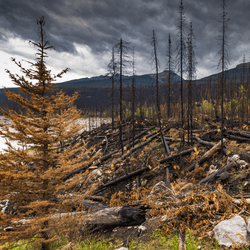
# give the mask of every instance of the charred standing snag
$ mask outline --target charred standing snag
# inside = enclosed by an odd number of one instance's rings
[[[171,154],[166,142],[163,136],[161,122],[160,106],[159,101],[158,84],[159,63],[158,59],[157,50],[156,44],[157,46],[157,41],[156,39],[155,32],[153,29],[153,36],[151,44],[153,47],[153,58],[155,63],[156,77],[156,100],[157,110],[158,122],[160,130],[160,134],[162,142],[163,145],[165,150],[166,154]]]
[[[172,52],[171,37],[169,33],[168,45],[167,52],[167,63],[168,63],[167,67],[168,71],[167,78],[168,96],[167,103],[168,101],[167,110],[167,115],[168,119],[170,119],[171,109],[171,75],[173,62],[172,57]]]
[[[111,92],[111,110],[112,126],[112,130],[114,130],[114,81],[115,83],[114,79],[117,74],[117,63],[115,61],[114,46],[112,49],[112,58],[108,66],[109,70],[109,73],[108,72],[107,76],[110,75],[111,81],[112,81]]]
[[[181,119],[182,129],[184,129],[184,115],[183,98],[184,100],[183,93],[183,80],[184,70],[186,62],[186,36],[185,32],[186,24],[185,19],[186,21],[183,4],[182,0],[180,0],[179,11],[179,22],[177,26],[177,38],[178,36],[177,45],[177,49],[176,47],[177,54],[176,59],[178,68],[178,72],[180,72],[180,88],[181,108]],[[184,139],[184,132],[183,134],[183,146],[185,142]]]
[[[193,86],[192,88],[193,83],[192,82],[196,76],[196,68],[197,62],[195,58],[194,48],[196,47],[194,40],[195,39],[193,31],[192,23],[191,21],[190,26],[189,33],[187,41],[188,55],[188,142],[190,142],[190,136],[191,138],[191,142],[193,145],[193,136],[192,138],[193,130]]]
[[[224,89],[226,78],[225,70],[227,69],[228,62],[229,62],[228,58],[228,54],[226,48],[227,44],[226,40],[227,36],[226,35],[227,23],[229,20],[229,18],[227,18],[228,13],[226,11],[226,1],[222,0],[222,8],[223,10],[221,14],[220,13],[221,18],[222,28],[222,34],[218,37],[221,42],[220,46],[222,47],[218,53],[220,56],[219,62],[218,64],[218,68],[221,67],[220,87],[221,108],[221,142],[222,140],[221,147],[221,156],[223,156],[223,142],[224,134],[223,136],[224,124]]]
[[[126,59],[124,58],[128,57],[126,55],[129,49],[128,45],[129,44],[121,39],[119,43],[115,45],[115,47],[118,51],[119,59],[119,63],[120,73],[119,71],[120,77],[120,103],[119,120],[118,118],[119,123],[120,141],[122,153],[122,155],[124,150],[123,148],[122,133],[123,115],[123,85],[122,80],[123,68],[125,65]]]

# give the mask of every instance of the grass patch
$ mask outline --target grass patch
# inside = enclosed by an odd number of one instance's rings
[[[50,243],[50,250],[59,250],[65,247],[65,249],[72,249],[71,246],[76,248],[72,248],[78,250],[107,250],[121,247],[122,243],[123,242],[115,240],[109,239],[98,239],[94,238],[90,239],[87,239],[79,243],[75,242],[69,242],[67,238],[65,238],[61,241],[57,241]],[[6,249],[4,248],[15,250],[40,250],[42,245],[38,243],[36,244],[28,240],[21,240],[16,243],[12,243],[12,244],[7,243],[1,246],[0,245],[0,249]]]
[[[55,241],[50,244],[50,249],[53,250],[69,249],[82,250],[110,250],[120,248],[123,244],[122,240],[118,239],[110,238],[106,239],[102,238],[90,237],[80,242],[74,241],[70,241],[66,234],[61,234],[60,236],[61,240]],[[164,229],[156,229],[153,233],[150,239],[143,241],[133,240],[129,243],[128,250],[164,250],[166,249],[171,250],[179,250],[178,242],[178,238],[176,234],[167,235]],[[203,249],[214,249],[220,250],[225,248],[220,246],[219,246],[218,242],[214,237],[205,239],[206,238],[201,239],[194,236],[192,230],[186,230],[186,250],[197,250],[199,245]],[[10,245],[7,243],[4,245],[0,246],[0,249],[4,249],[5,246],[7,249],[22,250],[41,250],[41,244],[35,244],[31,242],[38,238],[33,237],[32,241],[26,240],[21,240],[17,243]]]

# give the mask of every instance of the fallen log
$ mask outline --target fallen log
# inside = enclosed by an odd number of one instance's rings
[[[64,177],[63,181],[65,181],[73,176],[73,175],[78,174],[82,171],[83,171],[89,168],[90,167],[96,166],[100,165],[102,161],[106,160],[111,157],[111,156],[119,151],[118,149],[116,150],[115,150],[112,152],[100,158],[98,158],[100,159],[93,164],[90,164],[87,166],[79,168],[79,169],[69,173]]]
[[[220,169],[214,172],[199,182],[200,185],[210,181],[216,177],[214,176],[216,176],[222,173],[223,172],[228,170],[235,166],[237,166],[235,162],[230,162],[230,163],[224,166]]]
[[[50,220],[57,220],[61,219],[74,220],[75,216],[77,220],[81,219],[82,223],[87,223],[95,225],[112,226],[130,226],[139,225],[146,221],[145,217],[147,209],[151,209],[150,205],[140,204],[141,205],[137,204],[133,205],[129,205],[121,207],[106,208],[93,213],[89,214],[85,211],[75,212],[63,213],[59,213],[50,215]],[[35,224],[36,218],[29,219],[22,219],[17,221],[13,221],[13,223],[11,226],[16,224],[15,228],[16,227],[29,224],[30,225]]]
[[[65,178],[62,180],[65,181],[73,176],[73,175],[78,174],[82,171],[83,171],[89,168],[90,167],[98,166],[104,161],[108,159],[114,154],[120,151],[118,150],[120,149],[117,149],[108,154],[100,158],[99,159],[99,160],[94,163],[94,164],[79,168],[79,169],[69,173],[70,174],[67,174]],[[134,148],[133,149],[133,150],[129,155],[135,150],[137,150],[139,146],[141,147],[145,145],[151,141],[157,136],[158,136],[159,133],[155,135],[150,139],[146,142],[145,141],[143,145],[143,143]],[[116,165],[119,161],[115,163]],[[124,159],[123,157],[121,160]]]
[[[134,143],[135,145],[138,141],[139,140],[135,141],[136,139],[141,137],[141,136],[145,134],[149,131],[150,131],[156,127],[154,126],[150,127],[150,128],[143,131],[134,137]],[[130,148],[133,144],[133,142],[132,142],[127,145],[125,146],[128,148]],[[152,133],[154,133],[153,131]]]
[[[229,134],[240,136],[245,137],[250,139],[250,134],[243,132],[237,131],[227,130],[227,133],[231,133]]]
[[[212,147],[216,145],[214,142],[210,142],[202,140],[202,139],[197,136],[193,136],[194,140],[195,139],[200,143],[207,146],[211,146]],[[229,150],[225,148],[223,148],[223,152],[226,156],[228,154]]]
[[[146,139],[151,137],[155,135],[157,132],[152,132],[152,133],[145,135],[145,137]],[[133,146],[133,142],[129,142],[131,143],[128,143],[125,147],[128,149],[132,147]],[[134,144],[138,144],[136,143],[140,142],[141,138],[137,138],[134,142]]]
[[[112,165],[116,166],[117,164],[129,156],[135,151],[140,148],[143,147],[149,143],[156,137],[161,133],[157,133],[157,134],[153,136],[148,140],[135,147],[131,149],[124,155],[114,162],[113,161]],[[115,166],[115,171],[117,169]]]
[[[199,165],[203,163],[207,160],[207,158],[211,157],[216,151],[220,149],[221,143],[221,141],[220,141],[208,151],[201,157],[196,161],[190,165],[187,169],[188,171],[192,171],[198,163],[198,165]],[[223,143],[227,142],[226,141],[225,137],[223,140]]]
[[[192,148],[190,149],[188,149],[179,153],[168,157],[164,159],[162,159],[159,161],[161,164],[166,162],[172,160],[177,157],[186,155],[191,153],[195,150]]]
[[[131,173],[116,179],[100,186],[99,187],[97,191],[96,190],[95,194],[100,192],[104,190],[108,187],[113,185],[117,183],[128,179],[133,177],[137,175],[139,175],[146,171],[150,170],[150,168],[148,167],[144,167],[144,168],[137,170]]]
[[[146,221],[145,217],[146,211],[146,210],[151,208],[151,207],[147,205],[143,205],[131,206],[127,206],[119,207],[107,208],[103,210],[99,210],[98,212],[91,214],[86,217],[85,221],[91,224],[97,225],[114,226],[130,226],[139,225]]]
[[[238,141],[241,142],[246,142],[250,143],[250,139],[242,137],[240,137],[232,135],[226,135],[226,137],[232,140]]]
[[[171,137],[164,137],[166,141],[176,141],[181,142],[184,140],[180,138],[174,139]],[[187,142],[189,141],[185,139],[184,141]]]
[[[131,149],[124,155],[114,162],[112,164],[115,166],[116,165],[127,157],[131,155],[133,152],[142,147],[148,144],[149,143],[155,138],[160,135],[160,132],[152,136],[152,134],[156,133],[154,132],[151,134],[147,136],[150,136],[150,139]],[[116,170],[117,170],[116,166],[115,169]],[[131,144],[134,142],[129,143]]]

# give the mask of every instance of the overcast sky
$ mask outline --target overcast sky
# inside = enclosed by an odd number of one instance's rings
[[[1,81],[0,87],[16,87],[9,78],[4,69],[8,69],[13,73],[21,74],[17,66],[11,61],[11,57],[15,57],[18,61],[25,60],[35,62],[36,48],[29,44],[29,40],[38,42],[38,29],[37,20],[44,16],[46,24],[44,28],[46,33],[46,38],[56,49],[48,52],[47,66],[55,74],[68,67],[70,71],[61,78],[58,82],[74,79],[103,75],[107,73],[107,66],[111,58],[112,47],[121,38],[130,43],[130,47],[135,49],[136,73],[138,75],[155,72],[150,62],[152,49],[150,45],[152,37],[152,30],[155,30],[158,43],[158,51],[160,63],[160,72],[166,68],[166,54],[169,32],[172,39],[173,57],[175,55],[180,0],[57,0],[0,0],[0,77]],[[187,26],[186,34],[190,23],[192,21],[196,39],[197,79],[219,72],[216,66],[219,60],[218,54],[220,41],[216,39],[221,33],[220,15],[222,11],[222,0],[183,0]],[[241,63],[245,54],[246,62],[250,61],[250,52],[249,48],[250,38],[249,22],[250,18],[250,0],[226,0],[228,17],[230,18],[226,32],[227,36],[228,52],[230,63],[227,68],[232,68]],[[30,66],[24,61],[23,65],[28,68]],[[127,66],[127,74],[131,72]]]

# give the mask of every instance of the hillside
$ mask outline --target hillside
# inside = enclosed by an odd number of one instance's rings
[[[226,73],[227,80],[230,80],[236,76],[236,80],[239,81],[240,81],[241,77],[242,74],[243,76],[243,64],[239,64],[234,68],[227,70]],[[200,82],[200,83],[204,84],[208,82],[211,76],[211,79],[212,83],[217,81],[220,74],[221,73],[217,73],[200,79],[197,79],[196,82]],[[245,74],[245,81],[247,77],[247,76],[250,72],[250,63],[245,63],[245,70],[244,68]]]
[[[102,75],[101,76],[88,78],[82,78],[68,81],[60,83],[58,85],[63,88],[67,87],[74,88],[80,88],[84,87],[91,88],[110,88],[111,84],[111,82],[110,78]],[[143,75],[135,75],[135,81],[137,86],[150,86],[155,83],[154,82],[155,76],[154,74],[147,74]],[[168,71],[163,71],[163,72],[159,74],[159,82],[162,83],[166,83],[166,80]],[[180,77],[176,74],[172,72],[171,73],[171,82],[179,81]],[[131,83],[131,76],[127,76],[125,75],[124,74],[123,79],[125,85]],[[120,78],[119,74],[115,76],[115,82],[118,83]]]
[[[57,84],[59,88],[63,90],[67,95],[72,95],[75,91],[79,92],[80,96],[76,102],[77,107],[81,109],[92,108],[95,106],[104,108],[110,106],[111,81],[109,77],[102,76],[95,76],[97,77],[75,79]],[[136,101],[138,104],[141,94],[142,98],[142,102],[152,102],[154,95],[151,94],[155,92],[154,88],[155,84],[155,74],[145,74],[143,75],[135,75],[136,91]],[[236,76],[237,81],[240,81],[241,76],[243,73],[243,65],[239,64],[234,68],[226,71],[227,79],[231,79]],[[20,109],[16,104],[8,100],[4,92],[4,89],[0,89],[0,106],[10,108],[16,110]],[[164,71],[159,74],[160,91],[158,92],[164,97],[167,93],[166,82],[168,71]],[[181,79],[175,72],[171,72],[171,82],[173,85],[172,89],[174,99],[178,99],[179,93],[179,88],[176,83]],[[194,81],[194,84],[205,84],[209,82],[210,76],[213,84],[218,81],[219,73],[218,73]],[[124,96],[126,100],[129,94],[129,87],[131,83],[131,77],[126,75],[123,76]],[[115,78],[115,102],[118,103],[119,79],[119,73]],[[249,67],[250,63],[245,63],[245,80],[249,71]],[[11,88],[11,91],[18,92],[18,88]],[[194,93],[198,89],[194,87]]]

